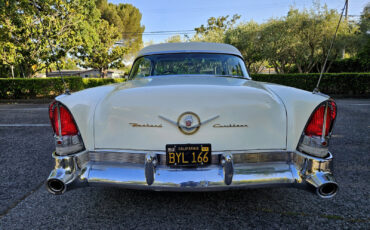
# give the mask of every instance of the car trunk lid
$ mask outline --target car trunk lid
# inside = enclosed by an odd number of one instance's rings
[[[159,77],[157,78],[147,78],[128,82],[119,86],[105,97],[97,106],[94,121],[95,149],[114,149],[151,150],[164,151],[166,144],[211,143],[213,151],[242,150],[257,150],[286,149],[286,113],[283,103],[272,93],[260,84],[250,80],[219,77]],[[200,125],[200,129],[191,135],[186,135],[173,123],[178,121],[179,116],[186,112],[191,112],[196,114],[202,122],[212,118],[208,123]]]

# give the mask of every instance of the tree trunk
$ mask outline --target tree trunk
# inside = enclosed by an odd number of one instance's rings
[[[296,65],[300,74],[301,73],[304,71],[302,71],[302,67],[300,65],[296,64]]]
[[[104,78],[104,68],[100,68],[99,70],[100,74],[100,77],[103,78]]]
[[[23,76],[23,78],[26,78],[23,67],[22,66],[21,64],[20,66],[20,70]]]
[[[325,73],[329,73],[328,72],[332,65],[333,61],[330,61],[326,68]]]
[[[14,78],[14,66],[12,64],[11,67],[12,78]]]
[[[281,74],[285,74],[286,70],[285,72],[285,63],[286,62],[282,61],[279,63],[281,64],[280,67],[280,72]]]

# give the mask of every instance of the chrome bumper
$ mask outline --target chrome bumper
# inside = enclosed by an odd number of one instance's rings
[[[291,186],[301,188],[314,189],[320,197],[329,198],[336,194],[338,187],[331,172],[332,156],[330,152],[326,158],[316,158],[297,151],[291,152],[282,151],[266,152],[216,152],[212,153],[213,164],[207,167],[189,168],[170,168],[165,163],[165,152],[116,151],[102,150],[93,152],[85,151],[77,154],[65,156],[52,155],[57,164],[47,180],[47,189],[54,194],[61,194],[68,190],[79,187],[92,186],[119,186],[132,189],[144,189],[160,191],[212,191],[247,188],[282,186]]]

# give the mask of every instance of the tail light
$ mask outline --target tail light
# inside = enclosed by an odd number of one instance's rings
[[[56,148],[56,153],[59,155],[65,155],[75,153],[85,149],[79,132],[76,124],[70,111],[62,104],[60,102],[54,101],[49,108],[49,116],[52,126],[54,133]]]
[[[299,150],[318,157],[325,157],[328,153],[328,145],[331,133],[336,116],[337,111],[335,102],[333,100],[329,100],[324,102],[318,106],[311,116],[302,134],[301,140],[298,147]]]

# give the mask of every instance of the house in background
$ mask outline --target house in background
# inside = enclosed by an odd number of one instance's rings
[[[100,71],[95,69],[92,69],[88,70],[61,70],[61,75],[64,76],[79,76],[83,78],[100,78],[101,76]],[[124,71],[120,70],[108,70],[107,73],[107,78],[120,78],[124,76]],[[60,75],[59,71],[51,71],[53,72],[48,72],[46,75],[46,77],[59,77]]]
[[[276,72],[274,68],[264,67],[263,67],[261,71],[258,73],[263,74],[276,74]]]

